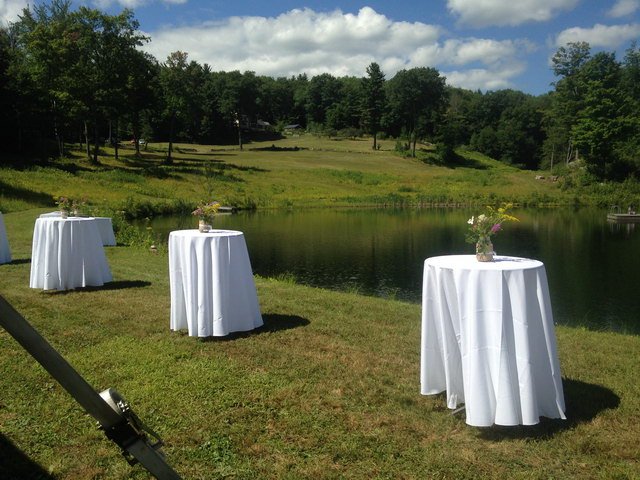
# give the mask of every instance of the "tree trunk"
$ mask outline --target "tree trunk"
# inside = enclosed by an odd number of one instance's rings
[[[98,142],[98,129],[97,120],[94,120],[94,127],[93,131],[94,143],[94,148],[92,162],[94,164],[98,164],[98,151],[99,147]]]
[[[412,135],[414,135],[411,137],[410,135],[410,142],[412,137],[412,157],[415,158],[416,156],[416,150],[417,136],[417,132],[414,131]]]
[[[86,152],[87,158],[90,159],[91,157],[89,143],[88,124],[86,120],[84,120],[84,133]]]
[[[170,122],[169,143],[168,148],[168,152],[166,160],[166,164],[172,164],[173,162],[172,158],[173,140],[173,134],[174,124],[175,114],[172,114]]]
[[[132,126],[135,145],[136,157],[139,157],[140,155],[139,140],[140,136],[139,127],[139,114],[137,110],[133,112],[133,117]]]
[[[118,160],[119,158],[118,143],[119,145],[118,130],[118,124],[119,126],[118,118],[116,118],[115,121],[115,137],[112,141],[114,142],[114,151],[115,159]]]
[[[377,150],[377,137],[376,133],[373,133],[373,150]]]

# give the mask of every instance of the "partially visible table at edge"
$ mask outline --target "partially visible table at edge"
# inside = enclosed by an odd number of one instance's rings
[[[536,260],[498,256],[494,262],[478,262],[473,255],[431,257],[424,262],[421,353],[421,394],[428,395],[446,391],[448,408],[454,409],[463,402],[465,406],[467,424],[474,426],[538,424],[540,416],[565,419],[565,405],[546,273],[543,263]]]
[[[113,279],[107,262],[101,238],[96,221],[91,217],[74,217],[66,219],[55,217],[39,217],[35,222],[32,247],[30,282],[30,287],[34,288],[63,290],[89,286],[101,286]]]
[[[196,230],[181,230],[170,232],[168,246],[171,299],[170,330],[187,329],[190,336],[206,337],[211,336],[225,336],[232,332],[249,331],[264,324],[260,312],[254,280],[243,232],[227,230],[213,230],[204,234]]]
[[[10,247],[8,241],[6,230],[2,213],[0,211],[0,264],[9,263],[12,261]]]

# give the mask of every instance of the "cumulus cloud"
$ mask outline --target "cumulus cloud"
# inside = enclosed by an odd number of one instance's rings
[[[18,16],[22,13],[22,10],[28,6],[28,0],[0,0],[0,26],[5,26],[9,23],[15,22],[18,20]]]
[[[563,46],[570,42],[588,42],[590,46],[614,49],[631,40],[633,40],[640,36],[640,24],[634,23],[635,24],[616,25],[606,26],[608,25],[597,24],[590,28],[573,27],[563,31],[556,37],[555,46]]]
[[[260,75],[288,77],[302,73],[312,76],[327,72],[337,76],[364,76],[368,65],[375,60],[390,79],[400,69],[427,66],[440,69],[453,67],[448,84],[484,89],[510,86],[510,79],[521,72],[524,65],[518,58],[533,47],[527,42],[515,40],[498,41],[489,39],[443,39],[444,32],[440,27],[418,22],[395,22],[369,7],[363,7],[357,14],[345,13],[339,10],[321,13],[308,9],[295,9],[275,17],[234,17],[221,21],[202,23],[198,25],[164,28],[154,32],[146,32],[153,40],[144,48],[162,62],[172,52],[178,50],[188,52],[190,59],[210,66],[213,70],[232,71],[253,71]]]
[[[640,0],[618,0],[613,6],[607,13],[611,17],[617,18],[629,15],[637,11],[640,7]]]
[[[97,8],[102,9],[106,9],[110,7],[115,4],[121,6],[125,8],[133,9],[145,5],[147,2],[147,0],[94,0],[93,3]]]
[[[455,70],[443,73],[449,84],[472,90],[496,90],[514,87],[510,78],[523,74],[527,66],[522,62],[515,62],[506,67],[506,65],[498,70],[491,70],[484,68],[471,69],[463,71]]]
[[[572,9],[578,4],[579,0],[461,0],[447,0],[447,6],[450,13],[457,17],[462,24],[478,27],[497,26],[515,26],[525,23],[547,21],[564,11],[568,11]]]
[[[95,6],[101,9],[105,9],[114,5],[119,5],[122,7],[132,9],[147,5],[154,3],[179,4],[185,4],[189,0],[94,0],[93,3]]]

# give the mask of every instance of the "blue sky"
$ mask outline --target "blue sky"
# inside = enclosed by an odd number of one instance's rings
[[[144,48],[162,62],[174,50],[187,51],[190,59],[209,64],[213,70],[251,70],[260,75],[288,76],[306,73],[311,76],[326,72],[336,75],[365,76],[365,67],[375,60],[390,79],[399,69],[425,66],[437,68],[451,85],[482,91],[512,88],[536,95],[548,92],[554,79],[550,66],[550,58],[558,47],[572,41],[588,41],[594,52],[603,50],[616,53],[618,59],[622,61],[626,49],[640,36],[640,0],[428,0],[362,1],[340,0],[257,1],[235,0],[73,0],[73,6],[82,4],[114,14],[127,7],[133,10],[143,32],[152,38]],[[0,0],[0,21],[13,22],[29,0]]]

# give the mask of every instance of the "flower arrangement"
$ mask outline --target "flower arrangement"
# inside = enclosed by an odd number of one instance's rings
[[[87,202],[83,199],[73,199],[71,202],[71,211],[72,211],[74,215],[79,215],[84,208]]]
[[[214,217],[217,213],[220,206],[219,202],[213,201],[205,204],[200,204],[192,213],[192,215],[199,217],[200,220],[206,220]]]
[[[469,225],[469,230],[466,236],[467,242],[476,244],[476,254],[492,254],[493,247],[490,238],[493,235],[497,234],[502,228],[503,223],[509,221],[518,221],[518,219],[506,212],[512,207],[512,204],[503,204],[503,206],[496,209],[488,205],[485,212],[477,216],[472,216],[467,222]]]
[[[68,197],[62,196],[58,196],[60,197],[54,197],[55,202],[61,211],[62,212],[67,212],[67,213],[71,210],[72,206],[72,200]]]

